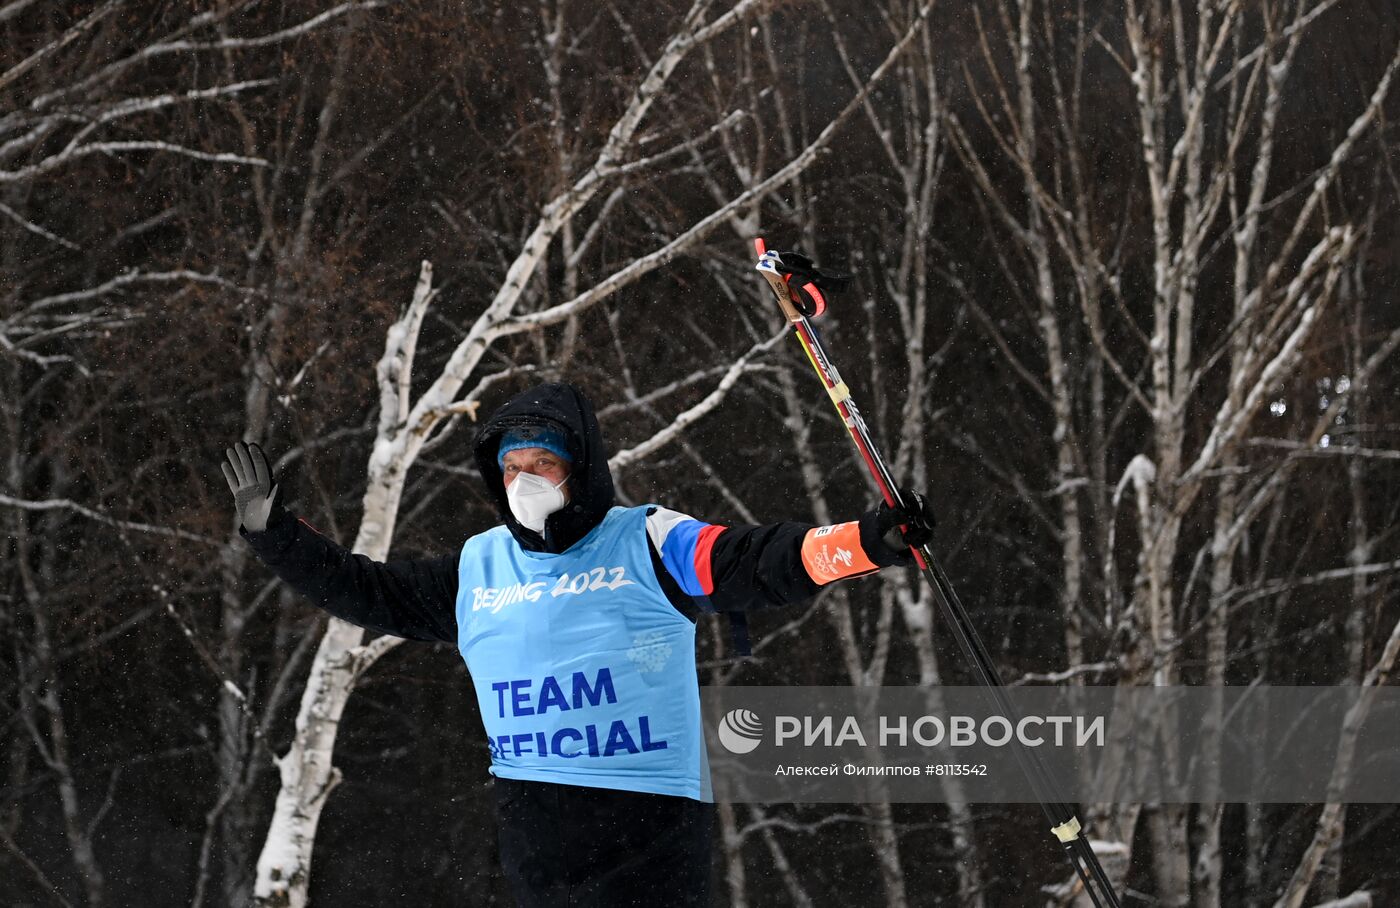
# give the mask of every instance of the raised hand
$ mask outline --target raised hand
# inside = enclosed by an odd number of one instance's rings
[[[227,462],[221,464],[222,471],[233,495],[239,518],[244,528],[251,532],[261,532],[266,530],[279,488],[272,483],[270,470],[266,457],[258,445],[239,442],[226,451]]]

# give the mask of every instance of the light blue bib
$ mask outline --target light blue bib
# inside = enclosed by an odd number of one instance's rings
[[[654,575],[643,507],[611,509],[602,522],[564,554],[524,551],[503,525],[471,538],[464,544],[459,563],[459,590],[456,605],[460,650],[472,676],[489,742],[494,776],[673,795],[712,800],[702,734],[694,649],[694,624],[671,605]]]

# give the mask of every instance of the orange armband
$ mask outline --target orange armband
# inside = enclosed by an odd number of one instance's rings
[[[814,528],[806,533],[802,543],[801,556],[805,569],[813,581],[821,586],[836,580],[861,575],[877,570],[878,566],[867,556],[860,543],[859,521],[851,521],[846,523]]]

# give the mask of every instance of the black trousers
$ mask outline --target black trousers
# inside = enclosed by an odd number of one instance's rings
[[[625,908],[629,906],[703,908],[708,905],[714,805],[682,797],[495,778],[500,856],[506,876],[520,908]]]

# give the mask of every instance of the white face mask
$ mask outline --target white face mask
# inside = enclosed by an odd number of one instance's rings
[[[568,477],[555,484],[535,474],[522,472],[517,475],[506,490],[508,503],[512,513],[521,524],[542,535],[547,517],[562,508],[566,501],[562,488]]]

